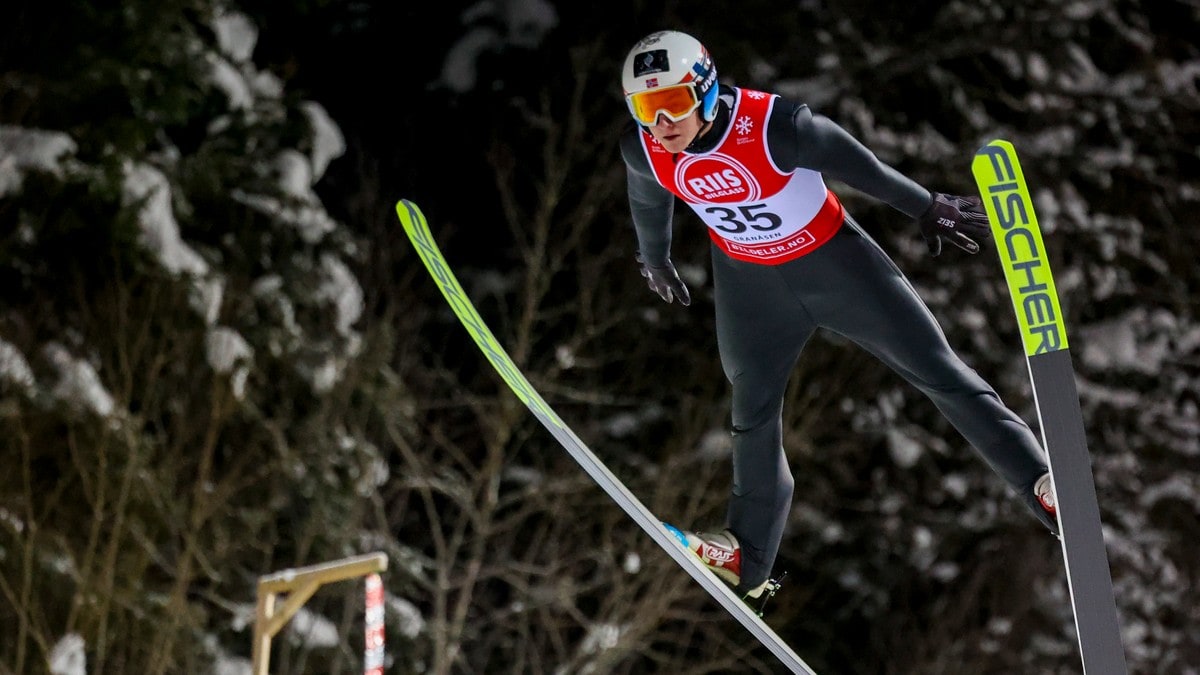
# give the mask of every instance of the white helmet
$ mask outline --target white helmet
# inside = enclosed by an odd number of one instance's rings
[[[715,118],[718,98],[717,72],[712,59],[705,47],[694,37],[678,31],[661,31],[650,34],[638,42],[626,57],[622,73],[622,82],[625,98],[636,121],[647,126],[653,125],[661,113],[674,121],[679,122],[700,107],[704,121],[711,121]]]

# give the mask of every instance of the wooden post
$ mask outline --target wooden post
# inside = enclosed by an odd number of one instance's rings
[[[378,552],[315,565],[285,570],[260,577],[257,588],[257,599],[253,649],[252,675],[269,675],[270,652],[272,639],[321,585],[386,571],[387,555]],[[288,594],[282,606],[276,609],[276,602],[280,594]]]

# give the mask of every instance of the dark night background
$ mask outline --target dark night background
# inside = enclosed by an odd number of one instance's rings
[[[680,3],[239,1],[16,3],[0,25],[0,460],[0,673],[248,673],[258,575],[377,550],[387,552],[387,673],[775,673],[775,659],[697,587],[586,477],[496,376],[448,309],[395,220],[398,198],[420,204],[447,258],[498,339],[554,409],[656,515],[687,526],[707,527],[721,519],[728,480],[728,394],[713,339],[707,239],[693,215],[677,207],[674,258],[693,291],[693,306],[664,305],[637,276],[616,137],[628,121],[617,70],[632,42],[660,27],[684,29],[706,42],[724,82],[782,92],[833,118],[894,166],[933,190],[970,193],[973,151],[997,136],[1016,144],[1037,207],[1068,324],[1130,672],[1198,674],[1196,567],[1200,497],[1200,335],[1194,216],[1200,196],[1200,50],[1195,45],[1200,9],[1194,0]],[[1060,549],[923,397],[854,346],[824,335],[808,345],[789,388],[784,428],[797,494],[777,569],[789,577],[765,618],[818,673],[1081,673]],[[928,258],[914,222],[844,185],[830,185],[910,277],[962,355],[1031,424],[1037,420],[1011,306],[994,251]],[[272,673],[356,673],[362,666],[361,584],[323,587],[274,643]],[[325,171],[310,101],[326,111],[345,143]],[[253,27],[250,54],[232,53],[227,26]],[[175,239],[153,239],[148,204],[172,224]],[[134,189],[146,175],[161,176],[161,201]],[[164,250],[195,254],[171,264]]]

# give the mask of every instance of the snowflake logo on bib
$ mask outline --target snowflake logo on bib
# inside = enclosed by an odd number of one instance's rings
[[[750,133],[754,126],[753,122],[748,115],[740,116],[735,123],[736,132],[740,135],[745,135]]]

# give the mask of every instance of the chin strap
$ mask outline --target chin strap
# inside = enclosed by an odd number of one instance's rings
[[[704,132],[712,128],[713,124],[712,122],[707,122],[697,131],[696,135],[688,145],[682,152],[694,152],[696,147],[700,140]],[[677,163],[680,153],[674,153],[672,156],[672,162]]]
[[[714,148],[719,141],[718,136],[723,133],[729,121],[731,101],[723,101],[717,105],[713,118],[705,122],[685,150],[694,153],[705,152]],[[711,138],[701,138],[705,132],[711,132]]]
[[[700,141],[705,132],[711,130],[715,124],[711,121],[709,121],[700,127],[695,136],[684,150],[688,152],[693,152]]]

